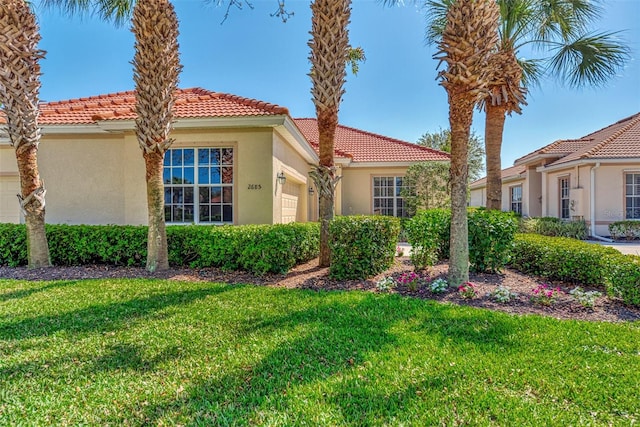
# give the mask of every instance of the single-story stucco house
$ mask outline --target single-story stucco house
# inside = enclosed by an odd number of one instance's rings
[[[517,159],[512,167],[502,170],[502,209],[515,211],[529,217],[549,216],[564,219],[585,219],[592,235],[608,236],[608,224],[622,220],[640,220],[640,112],[592,133],[574,140],[559,140]],[[486,178],[471,183],[471,206],[484,206],[486,202]]]
[[[173,224],[263,224],[312,221],[317,219],[317,194],[307,173],[318,163],[318,141],[316,120],[312,119],[292,119],[287,109],[277,105],[233,95],[193,88],[178,90],[174,114],[175,122],[171,136],[175,141],[165,157],[165,211],[167,222]],[[124,92],[41,104],[39,123],[42,128],[42,137],[39,149],[39,169],[47,190],[46,219],[48,223],[81,224],[146,224],[147,217],[144,163],[135,135],[134,91]],[[339,125],[335,143],[335,161],[341,178],[337,187],[336,214],[380,214],[401,216],[405,214],[399,193],[403,175],[412,163],[424,161],[449,161],[448,154],[410,143]],[[0,222],[22,222],[17,196],[19,181],[14,151],[6,135],[0,136]],[[6,121],[0,114],[0,125]]]

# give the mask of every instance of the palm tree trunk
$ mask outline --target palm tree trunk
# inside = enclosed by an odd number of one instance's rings
[[[332,191],[319,191],[318,198],[319,202],[320,232],[320,244],[319,267],[330,267],[331,256],[329,244],[329,225],[334,217],[334,149],[334,140],[338,119],[338,111],[334,108],[331,108],[317,113],[318,120],[319,140],[319,158],[318,179],[317,188],[329,189]]]
[[[3,0],[0,4],[0,105],[6,114],[7,132],[15,151],[21,186],[20,203],[25,219],[27,231],[27,252],[29,268],[34,268],[50,266],[49,250],[45,230],[45,189],[39,175],[37,160],[38,145],[40,140],[40,130],[38,124],[38,111],[40,80],[40,69],[39,60],[44,57],[44,52],[38,49],[40,38],[38,25],[29,4],[22,0]]]
[[[487,196],[486,205],[487,209],[497,210],[501,210],[502,206],[502,189],[501,166],[501,149],[503,138],[503,133],[506,115],[506,107],[503,105],[493,105],[488,101],[486,104],[485,135],[485,151],[486,155],[487,185],[486,192]]]
[[[450,253],[448,279],[451,286],[457,286],[469,280],[468,266],[469,262],[468,242],[467,203],[468,173],[468,143],[472,121],[474,104],[473,99],[463,95],[449,94],[449,115],[451,134],[451,162],[450,167],[451,189],[451,210],[452,216],[450,234]]]
[[[162,178],[163,166],[163,155],[155,151],[148,153],[144,153],[146,172],[148,214],[148,237],[146,270],[153,272],[160,270],[165,270],[169,268],[168,257],[168,251],[164,213],[164,187]]]

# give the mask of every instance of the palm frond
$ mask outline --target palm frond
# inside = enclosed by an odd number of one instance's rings
[[[555,53],[550,59],[548,69],[549,73],[560,78],[562,82],[572,87],[597,86],[602,86],[621,69],[630,57],[630,51],[628,47],[619,41],[616,36],[619,32],[611,33],[596,33],[586,34],[575,39],[569,43],[564,44],[556,43]]]
[[[98,15],[101,19],[114,22],[117,26],[128,22],[131,16],[136,0],[42,0],[41,4],[46,8],[52,9],[57,8],[69,15],[74,15],[90,13]]]
[[[530,89],[534,87],[539,86],[542,79],[545,73],[545,65],[543,60],[538,59],[534,59],[518,58],[518,63],[522,70],[522,85],[526,88]]]

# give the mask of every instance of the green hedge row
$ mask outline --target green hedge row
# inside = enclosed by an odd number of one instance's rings
[[[547,236],[575,238],[573,239],[583,240],[587,238],[589,234],[588,228],[584,220],[580,220],[564,221],[555,217],[534,217],[532,218],[522,218],[520,224],[520,231],[524,233],[533,233]]]
[[[330,273],[331,277],[339,279],[360,279],[370,277],[386,270],[393,264],[396,246],[400,230],[400,219],[386,216],[338,216],[330,224],[330,235],[331,261]]]
[[[518,228],[518,217],[511,212],[505,212],[481,209],[469,209],[468,213],[469,255],[471,269],[482,272],[497,272],[509,262],[514,236]],[[424,268],[432,265],[439,260],[447,259],[449,255],[450,229],[451,215],[450,210],[440,209],[434,209],[420,212],[406,225],[408,241],[412,246],[411,260],[417,268]]]
[[[170,264],[174,266],[207,267],[219,267],[225,269],[244,269],[255,274],[284,273],[297,264],[315,258],[319,250],[319,225],[315,223],[295,223],[283,225],[210,226],[168,226],[167,231]],[[143,266],[146,261],[147,226],[129,226],[45,225],[52,263],[58,265],[108,264],[134,266]],[[27,264],[26,243],[26,230],[24,225],[0,224],[0,265],[17,266]]]
[[[640,257],[629,255],[624,255],[612,248],[567,238],[543,236],[528,234],[518,234],[515,239],[515,244],[512,256],[511,266],[522,272],[542,277],[547,279],[594,286],[599,287],[608,293],[621,297],[625,303],[638,306],[640,302]]]

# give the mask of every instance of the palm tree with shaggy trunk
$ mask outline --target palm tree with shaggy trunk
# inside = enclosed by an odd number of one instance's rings
[[[169,137],[172,127],[173,109],[181,65],[179,59],[178,38],[178,21],[172,4],[167,0],[138,0],[133,10],[132,31],[135,35],[134,79],[136,86],[136,134],[145,161],[146,173],[148,216],[148,249],[146,267],[149,271],[163,270],[168,269],[168,252],[164,208],[163,159],[166,152],[173,142]]]
[[[498,40],[497,30],[499,15],[499,10],[495,0],[454,0],[448,10],[446,16],[446,23],[435,59],[446,63],[446,69],[440,71],[438,75],[448,95],[450,128],[451,134],[451,163],[450,168],[451,190],[451,209],[452,213],[449,270],[449,282],[451,286],[457,286],[468,281],[469,267],[468,226],[467,222],[468,148],[473,111],[477,103],[485,96],[491,72],[488,62]]]
[[[316,0],[311,4],[312,16],[312,38],[308,43],[311,49],[310,61],[311,65],[312,94],[317,116],[319,139],[319,166],[310,174],[318,190],[321,230],[319,266],[325,267],[330,265],[329,232],[329,224],[334,215],[334,199],[335,187],[339,178],[335,175],[334,158],[334,141],[340,103],[344,91],[343,87],[346,79],[346,66],[353,51],[349,46],[348,25],[350,21],[351,0]]]
[[[44,51],[37,49],[40,38],[38,26],[28,3],[23,0],[2,0],[0,7],[0,103],[6,116],[6,126],[10,141],[15,150],[20,181],[20,193],[18,197],[25,220],[27,232],[27,245],[28,267],[34,268],[51,266],[48,245],[45,232],[45,197],[46,191],[38,170],[37,155],[41,135],[38,123],[38,109],[41,72],[39,62],[44,56]]]

